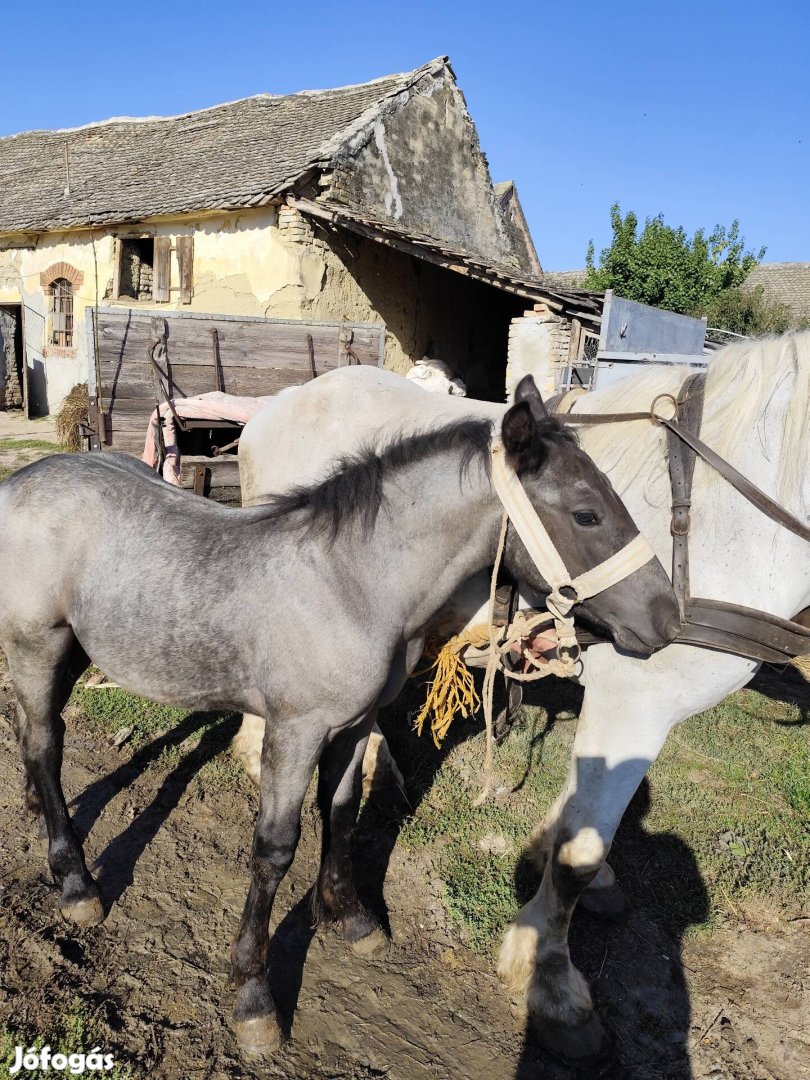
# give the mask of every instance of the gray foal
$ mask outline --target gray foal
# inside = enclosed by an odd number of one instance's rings
[[[358,951],[368,951],[385,939],[376,921],[359,903],[352,878],[350,840],[359,807],[363,751],[375,710],[396,698],[420,653],[420,629],[464,581],[494,561],[502,510],[489,479],[490,421],[464,420],[344,460],[324,483],[276,498],[267,505],[232,511],[168,486],[144,465],[114,454],[51,457],[17,472],[0,487],[0,637],[18,699],[18,734],[27,775],[27,803],[44,814],[49,840],[48,858],[65,916],[84,926],[102,921],[106,912],[69,818],[60,780],[64,726],[60,714],[76,680],[91,661],[125,689],[157,702],[201,710],[230,709],[265,717],[259,808],[254,836],[248,897],[232,953],[232,978],[238,990],[233,1018],[237,1038],[247,1051],[268,1052],[280,1040],[276,1011],[266,981],[269,917],[275,893],[295,854],[304,795],[315,767],[319,766],[318,801],[324,824],[323,858],[315,897]],[[556,421],[548,418],[532,380],[524,380],[500,432],[509,459],[574,576],[603,561],[636,535],[637,529],[607,480]],[[677,627],[677,609],[667,576],[657,559],[581,607],[627,648],[647,652],[667,642]],[[510,572],[542,594],[549,590],[511,529],[504,558]]]

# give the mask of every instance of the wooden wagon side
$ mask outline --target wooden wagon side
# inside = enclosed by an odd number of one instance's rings
[[[381,324],[284,320],[134,308],[102,307],[87,310],[91,444],[93,449],[122,451],[141,457],[151,414],[167,397],[184,398],[212,391],[251,397],[272,395],[287,387],[297,385],[337,367],[355,363],[382,366],[386,328]],[[200,466],[208,471],[207,484],[214,486],[238,484],[238,465],[232,456],[213,457],[201,462],[199,455],[192,455],[184,461],[183,483],[193,487],[195,469],[199,488]],[[239,426],[207,420],[189,425],[213,429]],[[149,354],[157,336],[163,338],[154,365]]]

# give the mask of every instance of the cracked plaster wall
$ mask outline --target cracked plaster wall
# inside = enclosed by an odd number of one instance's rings
[[[407,230],[420,232],[497,263],[532,272],[531,260],[524,245],[505,221],[492,185],[487,160],[481,149],[476,128],[468,112],[463,96],[446,69],[427,76],[410,91],[397,95],[373,124],[339,151],[332,161],[330,199]]]
[[[180,302],[178,266],[172,251],[170,302],[120,300],[120,306],[154,310],[174,309],[220,314],[335,321],[384,322],[386,326],[385,366],[402,373],[432,345],[433,355],[448,362],[478,396],[502,398],[508,322],[522,309],[522,301],[342,230],[331,232],[317,228],[295,210],[282,206],[202,218],[146,223],[138,230],[121,230],[120,235],[193,236],[193,297],[188,306]],[[85,310],[95,304],[97,284],[99,304],[112,305],[114,230],[46,235],[29,247],[0,247],[0,302],[25,304],[25,339],[32,413],[55,411],[74,383],[86,381],[90,362],[85,334]],[[48,300],[39,277],[42,271],[62,260],[83,273],[83,281],[74,294],[75,347],[62,355],[47,355]]]

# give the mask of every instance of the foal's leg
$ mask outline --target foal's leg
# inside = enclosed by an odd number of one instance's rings
[[[586,693],[575,740],[573,759],[564,790],[531,843],[531,853],[544,868],[540,889],[506,933],[498,970],[503,979],[525,994],[531,1022],[540,1041],[552,1050],[576,1059],[598,1052],[603,1030],[594,1012],[587,982],[571,963],[567,943],[571,914],[582,891],[600,872],[623,813],[650,764],[654,761],[673,725],[714,704],[747,682],[756,664],[736,658],[675,645],[645,662],[617,656],[609,646],[599,646],[589,655],[586,670]]]
[[[368,955],[387,945],[387,938],[374,917],[367,912],[358,899],[354,884],[352,864],[352,835],[358,813],[363,783],[361,774],[368,733],[377,710],[362,724],[339,732],[324,751],[319,764],[318,799],[323,823],[322,842],[322,863],[317,886],[313,896],[313,913],[320,920],[323,908],[334,918],[342,923],[345,936],[353,952],[359,955]]]
[[[60,712],[68,699],[77,680],[90,664],[89,658],[77,641],[74,640],[69,656],[62,682]],[[40,818],[40,826],[42,830],[46,828],[40,800],[32,777],[26,769],[26,776],[24,792],[24,799],[26,807],[31,813]],[[19,743],[21,739],[21,732],[25,722],[25,715],[18,702],[12,720],[12,727]],[[42,837],[46,835],[43,830]]]
[[[26,768],[25,773],[24,800],[26,808],[35,816],[39,817],[42,825],[45,819],[42,815],[42,807],[33,779]],[[25,715],[18,700],[12,719],[12,726],[18,742],[22,748],[22,732],[25,725]]]
[[[103,920],[105,914],[98,889],[86,867],[83,851],[71,823],[61,784],[64,731],[61,711],[79,674],[87,665],[87,658],[76,642],[69,628],[47,630],[46,636],[32,635],[24,640],[20,635],[5,649],[18,701],[17,726],[27,779],[26,796],[33,790],[44,817],[48,836],[48,861],[54,880],[61,890],[60,908],[64,916],[81,925],[93,925]]]
[[[233,1015],[233,1026],[240,1045],[250,1053],[271,1052],[278,1045],[281,1036],[274,1003],[266,981],[269,918],[275,894],[293,859],[300,834],[300,814],[306,791],[325,742],[327,729],[313,716],[297,718],[284,724],[268,720],[264,737],[260,783],[260,803],[255,827],[251,863],[251,883],[239,930],[231,951],[231,979],[238,989]]]

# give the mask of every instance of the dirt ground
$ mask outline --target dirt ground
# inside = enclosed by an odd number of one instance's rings
[[[299,854],[279,893],[272,926],[271,984],[291,1038],[271,1062],[242,1061],[226,1022],[233,993],[226,988],[228,952],[244,902],[254,794],[247,780],[213,793],[196,781],[197,771],[233,732],[235,718],[196,741],[194,716],[135,752],[115,749],[69,710],[64,782],[111,913],[102,926],[82,932],[60,919],[35,824],[21,809],[21,766],[10,725],[11,691],[4,667],[0,680],[0,806],[0,1026],[48,1035],[66,1009],[82,1005],[97,1015],[99,1037],[119,1061],[155,1078],[250,1077],[421,1080],[441,1078],[583,1077],[796,1080],[809,1075],[810,921],[774,925],[765,913],[741,912],[740,925],[682,940],[684,929],[629,890],[633,912],[624,924],[608,926],[577,915],[572,932],[573,955],[592,983],[597,1004],[614,1042],[609,1059],[599,1067],[572,1069],[547,1057],[524,1033],[523,1018],[495,980],[493,959],[468,950],[447,919],[441,889],[427,856],[414,856],[396,846],[397,817],[367,808],[357,834],[359,875],[368,903],[387,918],[394,943],[384,960],[353,958],[333,930],[311,931],[305,894],[316,876],[319,841],[315,808],[308,802]],[[666,878],[666,863],[682,855],[659,844],[648,852]],[[640,829],[631,812],[624,835]]]
[[[61,919],[35,822],[22,808],[22,769],[10,722],[13,700],[4,661],[0,653],[0,1029],[50,1039],[72,1014],[92,1017],[93,1040],[131,1069],[130,1075],[180,1080],[193,1077],[454,1080],[599,1077],[605,1080],[800,1080],[810,1076],[810,911],[788,923],[763,908],[741,910],[720,928],[695,930],[707,917],[706,891],[696,859],[678,835],[646,831],[644,790],[633,802],[615,842],[612,860],[632,907],[627,921],[611,926],[576,913],[571,936],[573,958],[587,976],[613,1045],[601,1066],[571,1068],[545,1055],[525,1033],[525,1019],[495,978],[495,957],[474,951],[448,915],[433,845],[415,853],[398,842],[399,815],[366,806],[356,833],[358,884],[365,901],[389,926],[393,944],[384,959],[355,959],[331,929],[311,930],[307,899],[319,858],[319,826],[313,802],[307,800],[298,855],[277,897],[271,929],[271,985],[290,1038],[269,1063],[242,1060],[226,1022],[234,994],[227,986],[228,954],[244,904],[255,793],[244,776],[213,785],[198,774],[222,750],[237,727],[234,716],[213,729],[194,715],[135,750],[128,742],[118,750],[69,706],[63,780],[74,818],[110,911],[104,925],[83,932]],[[0,463],[8,471],[40,454],[6,450]],[[44,435],[15,429],[2,435]],[[516,882],[519,894],[533,884]]]

